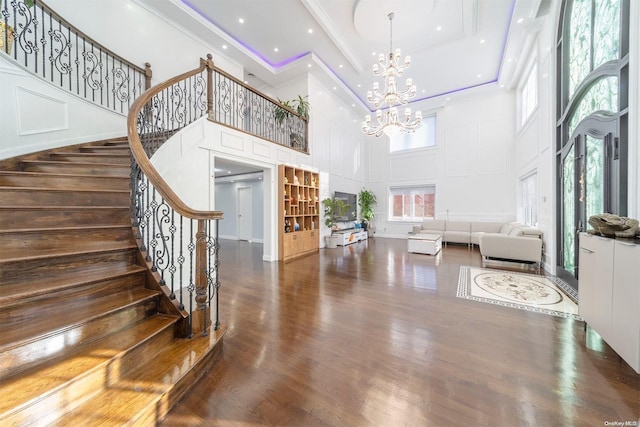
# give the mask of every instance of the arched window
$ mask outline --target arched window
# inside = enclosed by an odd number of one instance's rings
[[[564,0],[562,5],[557,44],[557,92],[556,157],[558,174],[557,193],[558,204],[557,229],[558,252],[557,256],[558,274],[576,286],[579,273],[577,244],[577,233],[586,230],[588,218],[596,213],[609,212],[625,215],[627,210],[627,166],[628,102],[629,0]]]

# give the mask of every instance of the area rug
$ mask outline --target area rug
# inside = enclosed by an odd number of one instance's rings
[[[576,291],[560,279],[510,271],[461,266],[457,292],[457,296],[461,298],[561,317],[582,320],[578,314],[577,297]]]

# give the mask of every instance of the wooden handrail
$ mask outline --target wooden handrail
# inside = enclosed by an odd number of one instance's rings
[[[129,112],[127,122],[128,136],[130,148],[133,156],[141,170],[155,188],[165,200],[176,212],[185,217],[192,219],[205,220],[222,219],[223,215],[222,211],[205,211],[193,209],[185,204],[177,194],[170,187],[152,164],[145,151],[138,134],[137,125],[137,119],[147,103],[157,94],[163,90],[176,83],[185,79],[196,75],[207,69],[212,73],[214,66],[210,53],[205,60],[201,58],[199,67],[193,70],[189,71],[167,80],[146,90],[132,105]]]

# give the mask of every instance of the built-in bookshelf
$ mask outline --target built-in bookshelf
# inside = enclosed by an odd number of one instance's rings
[[[319,173],[286,165],[278,165],[278,193],[279,201],[278,205],[279,233],[279,259],[283,261],[312,253],[319,249],[319,210],[320,204]]]

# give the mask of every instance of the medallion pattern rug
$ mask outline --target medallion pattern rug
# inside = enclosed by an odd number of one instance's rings
[[[457,296],[461,298],[561,317],[582,320],[578,314],[577,297],[576,291],[559,278],[510,271],[461,266],[457,292]]]

